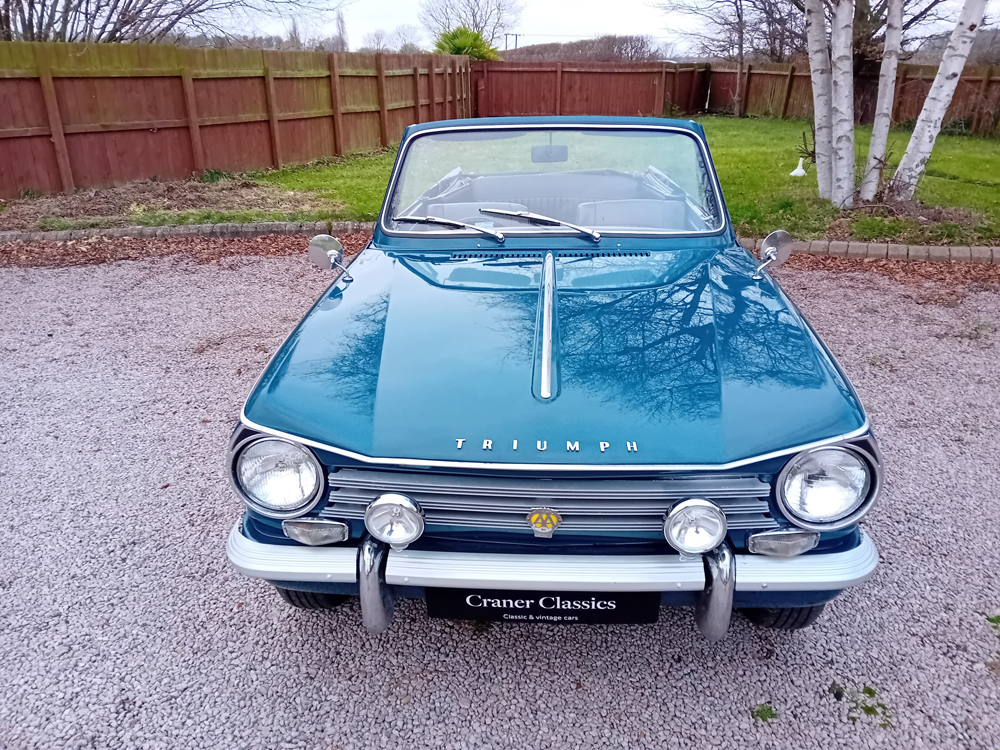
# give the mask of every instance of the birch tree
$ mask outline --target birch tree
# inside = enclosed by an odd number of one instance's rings
[[[979,28],[983,21],[987,0],[965,0],[956,25],[945,50],[933,83],[925,101],[906,150],[890,184],[890,191],[893,196],[904,201],[912,198],[918,181],[924,171]]]
[[[828,44],[823,0],[805,0],[806,32],[813,94],[816,168],[818,187],[820,198],[832,199],[833,171],[832,109],[832,71]]]
[[[873,200],[877,191],[885,160],[889,129],[891,124],[896,75],[901,44],[903,0],[888,0],[886,32],[882,58],[876,107],[869,151],[860,189],[860,199],[867,201]]]
[[[830,41],[832,57],[832,111],[833,179],[831,200],[839,209],[852,207],[855,187],[854,133],[853,37],[854,0],[840,0],[834,6]]]

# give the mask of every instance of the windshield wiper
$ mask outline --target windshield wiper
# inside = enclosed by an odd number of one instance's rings
[[[498,243],[502,243],[506,240],[503,233],[476,225],[454,220],[439,217],[429,216],[411,216],[407,215],[393,217],[392,221],[399,222],[408,222],[430,224],[437,224],[457,228],[466,228],[478,231],[494,238]]]
[[[589,236],[595,242],[601,241],[601,234],[597,231],[554,218],[526,211],[515,211],[499,209],[482,208],[478,210],[482,213],[506,216],[525,219],[532,222],[553,226],[564,226]]]

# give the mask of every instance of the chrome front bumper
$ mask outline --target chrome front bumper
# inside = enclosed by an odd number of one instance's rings
[[[860,545],[849,551],[788,558],[733,554],[725,545],[703,557],[659,556],[550,556],[476,553],[450,553],[413,550],[393,551],[370,537],[360,547],[314,547],[261,544],[244,537],[238,522],[228,537],[227,554],[232,563],[243,575],[279,582],[359,583],[365,626],[378,633],[390,626],[394,604],[391,586],[561,591],[701,591],[695,616],[700,630],[713,641],[723,638],[727,630],[734,592],[836,591],[860,584],[873,574],[879,557],[872,539],[862,531]]]

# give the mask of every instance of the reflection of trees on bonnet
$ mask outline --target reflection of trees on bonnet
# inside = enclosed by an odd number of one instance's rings
[[[669,284],[653,288],[600,290],[561,287],[557,296],[557,371],[562,391],[584,389],[604,401],[619,401],[652,419],[665,417],[710,418],[721,413],[720,381],[728,380],[806,388],[821,386],[826,380],[807,334],[771,287],[752,280],[744,267],[735,268],[735,261],[719,254],[711,262],[699,264]],[[387,292],[353,313],[342,328],[330,333],[329,345],[320,356],[303,364],[303,373],[329,382],[344,404],[360,415],[373,412],[390,298]],[[509,342],[508,359],[530,360],[537,343],[537,293],[484,291],[455,287],[448,291],[463,295],[468,309]],[[524,383],[526,395],[532,384]]]
[[[744,272],[726,273],[724,258],[715,258],[721,265],[703,264],[664,288],[632,291],[577,293],[561,293],[558,300],[560,380],[563,388],[585,387],[609,399],[620,399],[651,418],[669,415],[692,418],[714,417],[721,412],[720,380],[733,379],[745,382],[769,382],[798,387],[819,387],[825,380],[807,336],[779,298],[761,295],[761,287]]]
[[[320,356],[303,364],[302,373],[328,383],[344,406],[359,414],[373,414],[381,361],[386,322],[389,305],[389,293],[385,293],[356,310],[343,326],[330,332],[329,349],[322,352]]]

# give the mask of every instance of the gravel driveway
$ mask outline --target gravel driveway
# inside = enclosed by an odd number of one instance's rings
[[[4,517],[0,539],[0,746],[7,748],[207,748],[552,747],[983,748],[1000,748],[1000,633],[986,618],[1000,614],[1000,293],[970,290],[961,300],[871,274],[781,270],[781,279],[853,377],[882,441],[888,468],[888,490],[866,525],[883,554],[874,580],[836,600],[815,628],[792,634],[759,632],[737,617],[727,641],[711,646],[696,634],[690,610],[665,610],[656,626],[500,626],[489,629],[425,618],[422,602],[404,602],[388,635],[366,634],[356,604],[328,615],[286,608],[268,585],[236,575],[224,557],[225,538],[242,507],[227,486],[222,459],[229,431],[252,382],[276,346],[329,281],[300,257],[230,259],[202,265],[177,257],[63,269],[0,268],[0,493]]]

